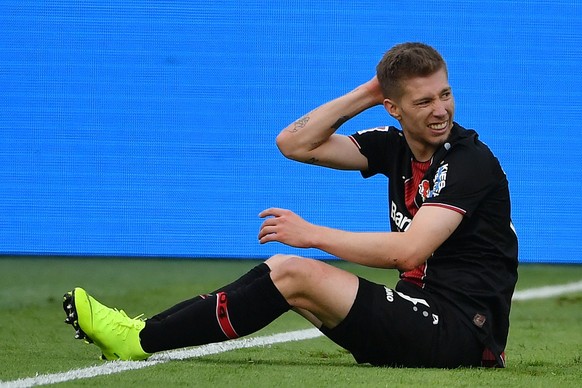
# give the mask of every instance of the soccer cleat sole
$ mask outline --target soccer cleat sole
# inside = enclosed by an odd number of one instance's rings
[[[66,293],[63,298],[63,308],[65,312],[66,316],[64,323],[72,325],[75,330],[75,339],[83,340],[88,343],[94,342],[83,332],[78,322],[78,315],[75,308],[74,297],[74,291]]]

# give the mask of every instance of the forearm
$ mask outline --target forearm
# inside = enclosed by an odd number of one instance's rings
[[[416,248],[416,244],[411,243],[408,236],[404,233],[382,232],[349,232],[320,226],[316,226],[313,235],[313,246],[343,260],[371,267],[382,268],[394,268],[402,270],[411,270],[426,260],[429,256]]]
[[[277,145],[283,154],[292,159],[303,161],[307,161],[310,152],[326,142],[337,130],[343,123],[369,108],[378,105],[379,101],[377,96],[370,92],[369,88],[363,85],[350,92],[319,107],[303,116],[282,130],[277,139]]]
[[[463,215],[453,210],[435,206],[422,206],[416,215],[414,220],[405,232],[349,232],[317,225],[307,222],[292,211],[279,208],[271,208],[263,210],[258,216],[265,219],[259,230],[258,240],[261,244],[276,241],[298,248],[317,248],[344,260],[372,267],[387,268],[396,268],[402,270],[410,270],[425,262],[450,236],[462,221]]]

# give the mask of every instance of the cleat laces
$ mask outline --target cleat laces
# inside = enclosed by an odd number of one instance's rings
[[[135,329],[139,330],[139,326],[141,322],[146,320],[142,318],[145,314],[140,314],[134,318],[130,318],[125,312],[124,310],[119,310],[113,307],[112,311],[116,313],[115,315],[111,314],[107,314],[108,322],[105,324],[110,327],[112,332],[113,332],[118,336],[120,336],[125,339],[129,333],[131,329]]]

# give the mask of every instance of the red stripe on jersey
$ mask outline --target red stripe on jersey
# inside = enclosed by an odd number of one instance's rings
[[[444,208],[452,210],[457,212],[461,214],[461,215],[465,215],[466,213],[466,211],[464,209],[456,207],[451,205],[440,203],[425,203],[424,206],[435,206]]]
[[[234,339],[239,337],[239,336],[234,329],[230,320],[228,312],[228,301],[226,293],[222,292],[217,294],[216,315],[218,323],[221,329],[226,336],[230,339]]]
[[[424,162],[419,162],[411,159],[412,174],[412,178],[405,181],[405,203],[408,210],[413,217],[418,210],[421,204],[415,204],[415,198],[419,191],[419,186],[421,183],[421,181],[432,162],[432,159],[428,161]]]
[[[401,279],[412,283],[422,288],[425,286],[423,281],[426,274],[427,263],[426,262],[412,270],[402,273],[400,276]]]
[[[411,158],[412,178],[408,179],[404,184],[405,194],[405,203],[408,210],[413,217],[416,214],[422,204],[415,204],[415,198],[419,192],[422,179],[426,173],[432,162],[432,157],[431,160],[424,162],[419,162]],[[412,283],[420,287],[425,286],[423,281],[426,274],[426,263],[425,263],[412,270],[402,273],[400,277],[401,279]]]

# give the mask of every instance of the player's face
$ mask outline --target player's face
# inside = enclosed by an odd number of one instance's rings
[[[413,78],[403,81],[403,95],[397,100],[385,100],[385,106],[389,113],[399,121],[410,148],[417,159],[421,161],[428,160],[434,153],[448,138],[453,124],[454,106],[454,100],[445,69],[441,69],[430,76]]]

